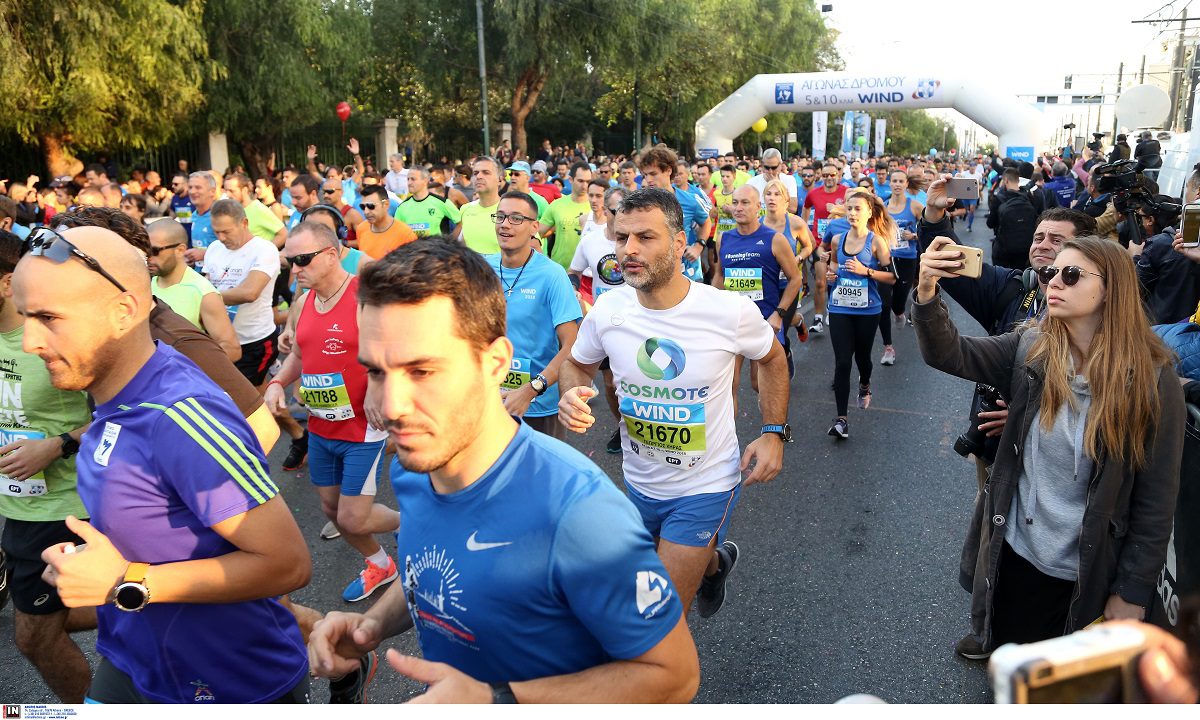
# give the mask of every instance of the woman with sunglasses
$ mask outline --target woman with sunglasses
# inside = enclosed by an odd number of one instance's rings
[[[972,593],[972,633],[959,642],[958,653],[973,659],[985,659],[994,648],[1008,642],[1028,643],[1070,633],[1101,619],[1142,619],[1156,591],[1156,581],[1165,559],[1178,487],[1185,418],[1182,391],[1168,350],[1151,330],[1141,302],[1134,267],[1120,245],[1094,236],[1066,240],[1054,263],[1037,271],[1046,287],[1046,315],[999,337],[960,337],[937,290],[939,278],[952,277],[962,264],[959,253],[942,249],[951,241],[937,237],[928,249],[911,312],[922,354],[931,366],[970,381],[992,385],[1009,401],[1009,414],[990,476],[976,502],[974,519],[962,557],[961,581]]]

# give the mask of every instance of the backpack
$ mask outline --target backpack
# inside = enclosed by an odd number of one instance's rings
[[[1002,253],[1008,255],[1026,255],[1031,245],[1038,218],[1038,212],[1027,191],[1017,191],[1004,199],[998,209],[998,222],[996,233],[995,247]]]

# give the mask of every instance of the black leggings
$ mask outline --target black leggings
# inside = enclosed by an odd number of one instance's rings
[[[893,258],[892,262],[898,275],[898,281],[892,286],[891,311],[893,315],[898,316],[904,314],[907,301],[914,282],[919,264],[919,259]]]
[[[891,307],[893,294],[893,286],[886,283],[879,282],[877,285],[883,308],[878,317],[878,324],[881,337],[885,346],[889,346],[893,344],[892,331],[892,322],[887,309]]]
[[[1076,582],[1052,577],[1044,574],[1014,551],[1007,541],[1004,542],[994,594],[992,627],[993,647],[1009,642],[1030,643],[1061,636],[1065,633],[1068,613]]]
[[[872,371],[871,355],[874,338],[879,322],[879,315],[862,315],[831,313],[830,334],[835,356],[834,390],[838,416],[843,417],[847,416],[850,387],[850,374],[852,360],[858,365],[860,384],[869,384]]]

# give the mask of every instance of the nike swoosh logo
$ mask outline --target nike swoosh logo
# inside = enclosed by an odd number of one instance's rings
[[[512,541],[507,542],[485,543],[479,542],[476,540],[477,530],[467,540],[466,546],[469,551],[479,551],[511,545]]]

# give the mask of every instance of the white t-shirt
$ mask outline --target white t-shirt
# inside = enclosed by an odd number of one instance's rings
[[[608,239],[605,233],[606,225],[593,224],[582,234],[570,266],[570,270],[592,278],[593,299],[611,290],[625,285],[615,251],[615,241]]]
[[[571,354],[579,364],[593,364],[609,357],[622,417],[623,472],[627,483],[648,498],[662,500],[730,490],[740,482],[740,456],[731,391],[736,356],[741,355],[756,360],[764,358],[776,341],[772,330],[752,300],[699,283],[692,283],[686,296],[674,309],[653,311],[642,306],[633,287],[624,287],[603,294],[583,321]]]
[[[751,178],[747,184],[757,189],[759,193],[760,202],[765,208],[765,204],[763,196],[767,182],[767,178],[762,173]],[[798,199],[798,191],[795,177],[791,175],[782,174],[778,177],[786,186],[789,198]]]
[[[212,243],[206,250],[204,271],[209,280],[220,292],[239,286],[251,271],[258,271],[268,275],[268,281],[254,301],[236,306],[227,306],[239,343],[244,345],[259,341],[271,335],[275,329],[272,301],[275,280],[280,272],[279,252],[273,243],[255,236],[235,251],[231,251],[220,241]]]

